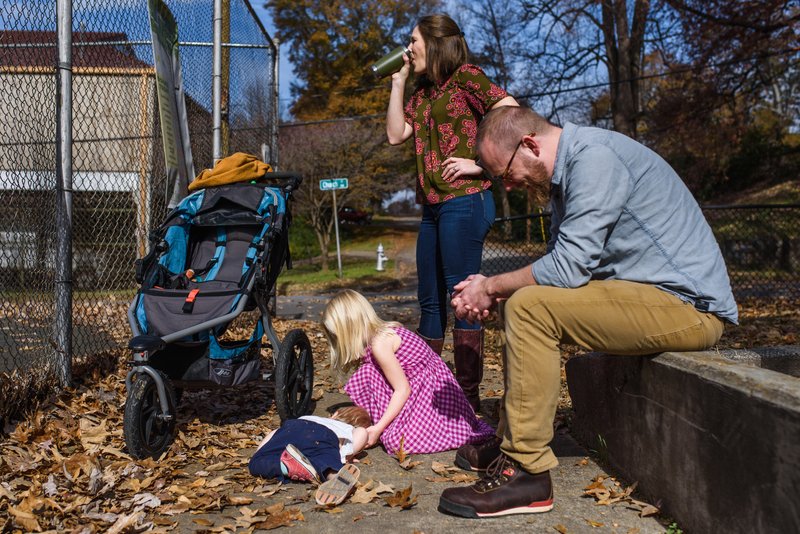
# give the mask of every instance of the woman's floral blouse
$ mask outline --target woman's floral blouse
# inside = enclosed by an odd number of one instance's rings
[[[478,124],[482,118],[494,104],[508,95],[506,91],[490,81],[479,67],[465,63],[445,82],[439,86],[432,85],[418,88],[412,95],[405,108],[405,120],[413,127],[417,168],[417,202],[424,204],[437,204],[455,197],[480,192],[491,187],[491,181],[479,176],[463,177],[448,181],[442,177],[443,163],[449,157],[476,159],[475,148]]]

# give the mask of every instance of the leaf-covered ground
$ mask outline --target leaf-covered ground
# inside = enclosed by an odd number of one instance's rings
[[[22,422],[7,423],[0,444],[0,532],[181,532],[186,530],[212,532],[247,532],[303,523],[313,497],[313,487],[293,488],[251,477],[247,470],[248,459],[263,436],[280,424],[272,402],[272,384],[266,381],[228,389],[185,392],[178,410],[178,434],[172,447],[158,460],[133,461],[126,453],[122,428],[127,354],[118,353],[79,377],[74,388],[44,402]],[[797,344],[800,327],[800,301],[762,300],[741,302],[741,326],[728,328],[720,345],[721,349]],[[398,511],[413,509],[417,503],[416,487],[363,479],[355,494],[340,507],[314,511],[324,514],[340,514],[345,506],[363,505],[351,519],[355,522],[383,510]],[[320,404],[343,397],[327,368],[328,348],[316,323],[305,321],[276,320],[274,324],[280,338],[293,328],[304,328],[312,343],[316,370],[314,400]],[[485,418],[494,423],[502,385],[500,361],[500,337],[495,323],[487,331],[486,377],[482,395],[486,401]],[[394,469],[399,473],[410,469],[425,482],[469,483],[473,475],[453,469],[451,464],[434,460],[430,466],[416,458],[398,458]],[[601,487],[602,479],[586,474],[586,494],[607,504],[630,499],[632,488]],[[569,414],[569,399],[564,386],[556,426],[563,425]],[[365,466],[385,452],[374,448],[365,461]],[[271,350],[262,351],[267,371],[271,363]],[[579,350],[565,346],[565,358]],[[128,333],[120,326],[119,334],[123,339]],[[566,527],[555,525],[557,531],[566,531]],[[585,519],[593,527],[596,520]]]

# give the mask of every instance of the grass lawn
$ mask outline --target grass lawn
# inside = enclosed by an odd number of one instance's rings
[[[414,261],[417,228],[406,221],[385,220],[381,218],[377,218],[369,225],[341,225],[340,230],[340,247],[342,255],[342,277],[339,279],[335,241],[332,239],[329,255],[329,268],[326,272],[321,269],[321,261],[320,257],[302,258],[293,251],[294,264],[292,270],[283,270],[278,278],[277,285],[279,294],[297,294],[305,292],[331,291],[345,287],[378,290],[401,286],[400,279],[407,275],[407,271]],[[376,270],[378,244],[383,246],[388,259],[384,264],[385,270],[380,272]]]
[[[416,239],[417,229],[395,225],[390,221],[383,221],[377,218],[372,224],[363,226],[347,225],[340,226],[340,243],[343,253],[350,251],[357,252],[368,252],[375,253],[379,244],[383,245],[385,250],[390,250],[404,244],[408,241]],[[332,253],[335,257],[335,237],[332,236]]]
[[[332,291],[346,287],[360,289],[387,289],[401,285],[395,273],[395,266],[393,261],[386,262],[384,271],[376,271],[376,261],[371,259],[355,258],[342,258],[342,277],[339,279],[336,255],[334,253],[330,259],[329,270],[323,271],[319,263],[312,264],[294,265],[292,270],[284,270],[278,278],[277,285],[279,294],[298,294],[306,292]]]

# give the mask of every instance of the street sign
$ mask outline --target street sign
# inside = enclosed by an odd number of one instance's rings
[[[330,179],[324,179],[319,181],[319,186],[321,191],[332,191],[333,211],[335,225],[338,267],[338,272],[339,278],[342,278],[342,268],[340,247],[338,213],[336,199],[336,190],[341,189],[347,189],[349,184],[348,182],[348,178],[334,178]]]
[[[319,184],[320,190],[325,191],[340,189],[347,189],[349,184],[348,182],[348,178],[334,178],[332,179],[326,179],[320,180]]]

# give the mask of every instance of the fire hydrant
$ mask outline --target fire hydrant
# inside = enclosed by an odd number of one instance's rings
[[[388,261],[388,257],[384,253],[384,248],[382,244],[383,243],[379,243],[377,250],[377,258],[376,271],[385,271],[384,262]]]

